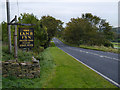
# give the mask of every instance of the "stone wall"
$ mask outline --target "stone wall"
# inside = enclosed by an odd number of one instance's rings
[[[2,76],[4,77],[8,77],[10,75],[11,76],[15,76],[19,78],[33,78],[41,76],[40,75],[40,65],[38,60],[37,60],[33,57],[32,61],[30,62],[24,62],[22,63],[15,60],[3,61],[2,62]]]

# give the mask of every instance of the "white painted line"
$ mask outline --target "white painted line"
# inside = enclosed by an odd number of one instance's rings
[[[105,57],[101,55],[100,55],[100,57]]]
[[[76,60],[84,65],[94,71],[98,74],[102,76],[103,77],[117,86],[120,87],[120,85],[118,83],[111,79],[99,72],[94,69],[86,64],[79,60],[73,56],[69,54],[65,51],[63,49],[64,52],[68,54],[68,55],[72,57]],[[62,50],[62,49],[58,47],[58,48]]]
[[[81,50],[78,51],[82,52],[87,53],[98,56],[102,58],[107,58],[112,59],[118,61],[120,61],[119,59],[106,56],[97,54],[96,53],[88,52]],[[73,48],[67,47],[70,49],[71,49]],[[75,50],[77,50],[76,48]],[[73,49],[73,50],[74,50],[75,49]]]

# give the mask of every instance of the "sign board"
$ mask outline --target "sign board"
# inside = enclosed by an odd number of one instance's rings
[[[19,48],[30,48],[34,47],[34,29],[32,28],[19,28]]]

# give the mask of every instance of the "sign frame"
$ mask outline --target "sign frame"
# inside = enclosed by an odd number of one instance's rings
[[[18,30],[19,30],[19,44],[18,45],[19,45],[19,48],[33,48],[34,47],[34,28],[19,28]],[[33,35],[32,35],[33,38],[31,40],[33,40],[33,41],[29,41],[27,37],[27,41],[24,41],[24,39],[21,39],[21,36],[24,36],[24,35],[20,35],[20,32],[24,32],[24,30],[30,30],[29,32],[32,32],[33,33]],[[29,42],[30,44],[33,44],[33,46],[30,46],[30,45],[28,46],[28,44],[26,44],[26,46],[20,46],[20,45],[22,45],[23,42],[28,43]],[[25,36],[30,36],[30,35],[25,35]],[[28,32],[28,31],[27,32]],[[21,41],[20,40],[21,40]],[[22,40],[23,40],[23,41]]]

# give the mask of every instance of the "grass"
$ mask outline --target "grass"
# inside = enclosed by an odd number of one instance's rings
[[[115,49],[111,47],[99,46],[89,46],[85,45],[81,45],[78,47],[82,48],[95,50],[107,52],[120,53],[118,50],[119,49]]]
[[[114,48],[119,48],[120,50],[120,43],[116,42],[112,42],[112,43],[114,46]]]
[[[50,88],[54,88],[52,87],[57,88],[113,88],[117,87],[113,85],[102,77],[96,73],[80,63],[70,56],[68,55],[64,52],[56,47],[51,47],[53,48],[49,48],[49,52],[51,52],[51,56],[52,54],[54,60],[56,63],[56,68],[55,66],[56,70],[54,71],[54,75],[53,77],[45,87]]]
[[[33,52],[29,51],[30,52],[23,51],[19,49],[18,50],[18,61],[22,62],[23,61],[31,61],[32,60]],[[16,59],[14,57],[14,50],[12,48],[12,53],[10,55],[8,52],[8,48],[5,44],[5,46],[2,46],[2,61],[12,60]]]
[[[116,88],[116,86],[115,86],[96,73],[80,63],[64,52],[56,47],[55,48],[53,43],[52,42],[52,47],[47,48],[46,50],[35,57],[39,58],[40,62],[40,78],[29,79],[23,78],[25,79],[19,79],[15,77],[11,76],[7,77],[9,78],[4,78],[3,76],[2,83],[2,87],[5,88]],[[31,52],[26,52],[31,55]],[[3,48],[3,52],[4,50],[6,48]],[[4,58],[6,56],[5,54]],[[6,60],[8,58],[7,56]]]
[[[0,63],[2,60],[2,41],[0,41]],[[0,81],[0,90],[2,87],[2,82]],[[2,68],[0,64],[0,73],[2,70]],[[2,75],[0,75],[0,80],[3,80],[2,79]]]
[[[96,50],[101,51],[107,52],[120,53],[120,50],[110,47],[100,46],[94,46],[82,45],[76,46],[78,45],[68,43],[63,40],[59,38],[59,40],[60,40],[64,43],[70,46],[74,47],[78,47],[86,49]]]
[[[49,51],[49,49],[46,49],[45,51],[36,56],[36,57],[40,59],[40,68],[41,66],[40,71],[40,78],[28,79],[25,78],[21,79],[17,78],[13,76],[10,76],[6,78],[3,77],[2,80],[2,87],[5,88],[42,88],[46,85],[50,78],[51,76],[52,78],[52,73],[54,69],[55,65],[55,64],[51,55]],[[23,53],[31,54],[31,52],[29,53],[30,52],[25,52]],[[6,54],[4,57],[5,59]],[[26,57],[24,56],[23,56],[24,58]],[[26,55],[27,59],[29,56],[27,57]],[[4,52],[4,47],[3,50]]]

